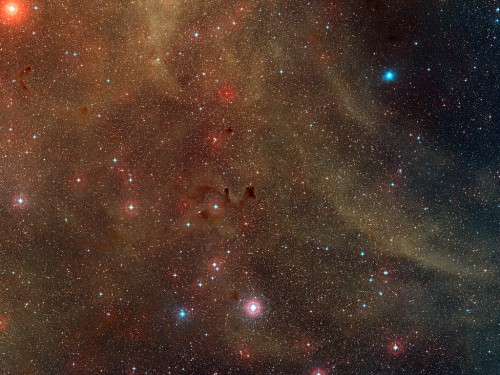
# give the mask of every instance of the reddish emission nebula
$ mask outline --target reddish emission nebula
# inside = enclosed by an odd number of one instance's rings
[[[498,375],[500,371],[500,53],[500,1],[292,0],[0,0],[0,375],[399,375]]]

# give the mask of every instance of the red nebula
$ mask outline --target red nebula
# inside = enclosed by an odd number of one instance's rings
[[[9,320],[6,316],[0,315],[0,333],[5,331],[7,328],[9,324]]]
[[[218,95],[219,100],[226,103],[231,103],[235,100],[236,96],[236,93],[234,87],[229,85],[226,85],[219,88]]]
[[[402,354],[404,350],[404,346],[402,342],[398,341],[392,341],[388,344],[387,348],[389,352],[390,355],[394,356],[398,356]]]
[[[326,375],[326,371],[320,368],[318,368],[314,370],[311,373],[311,375]]]

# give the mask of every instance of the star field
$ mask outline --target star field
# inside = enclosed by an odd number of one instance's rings
[[[0,2],[0,374],[242,374],[326,375],[343,374],[498,374],[500,370],[500,297],[499,293],[500,247],[500,3],[496,1],[422,1],[176,0],[12,0]]]

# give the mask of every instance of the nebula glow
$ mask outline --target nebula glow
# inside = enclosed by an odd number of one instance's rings
[[[183,374],[290,375],[385,374],[489,375],[498,373],[499,317],[500,127],[500,3],[482,1],[320,0],[113,0],[1,0],[0,13],[0,374]]]

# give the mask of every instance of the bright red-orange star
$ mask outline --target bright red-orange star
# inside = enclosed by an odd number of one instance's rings
[[[19,7],[16,3],[12,3],[12,2],[6,4],[4,9],[8,16],[15,16],[19,11]]]
[[[2,18],[5,20],[10,22],[10,23],[14,22],[19,21],[23,18],[24,10],[23,4],[19,2],[14,2],[11,1],[6,3],[1,2],[3,3],[2,8]]]

